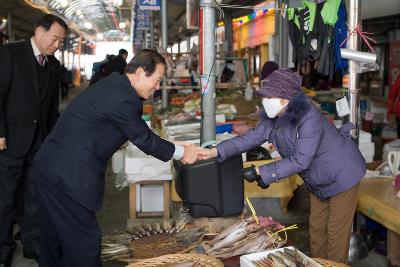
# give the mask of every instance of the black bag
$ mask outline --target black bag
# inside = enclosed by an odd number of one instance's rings
[[[174,161],[175,175],[175,189],[178,194],[189,207],[189,212],[192,217],[222,217],[240,214],[242,212],[244,203],[244,183],[243,178],[240,173],[243,167],[242,157],[239,155],[220,163],[213,159],[197,162],[186,166],[179,161]]]

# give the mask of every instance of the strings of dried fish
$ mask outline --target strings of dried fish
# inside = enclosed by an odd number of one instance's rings
[[[228,258],[233,256],[262,251],[267,249],[271,249],[281,247],[286,242],[277,235],[273,235],[272,233],[285,227],[269,217],[258,216],[259,224],[256,223],[254,217],[249,217],[241,220],[226,229],[216,236],[213,240],[204,242],[203,241],[202,245],[206,252],[208,254],[218,258]]]
[[[198,244],[199,240],[206,231],[205,229],[201,228],[184,229],[189,219],[182,219],[177,221],[165,221],[161,224],[157,222],[131,226],[124,229],[126,233],[103,237],[102,242],[102,256],[103,260],[132,258],[139,259],[143,259],[168,254],[180,252],[195,244]]]

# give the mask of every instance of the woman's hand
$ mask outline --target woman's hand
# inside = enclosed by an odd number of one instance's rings
[[[213,157],[217,157],[218,156],[218,152],[216,148],[213,148],[209,149],[202,149],[202,150],[198,152],[198,156],[200,160],[205,160]]]

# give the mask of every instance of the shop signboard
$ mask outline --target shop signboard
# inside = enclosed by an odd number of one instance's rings
[[[139,0],[139,9],[142,10],[147,10],[158,11],[160,10],[161,0]]]
[[[389,87],[393,85],[396,81],[397,78],[400,73],[400,41],[394,41],[390,43],[390,48],[389,67],[389,82],[388,80]]]

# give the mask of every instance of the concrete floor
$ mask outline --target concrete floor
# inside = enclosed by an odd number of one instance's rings
[[[298,224],[299,228],[288,232],[288,240],[290,240],[290,244],[295,246],[306,254],[309,254],[308,231],[308,207],[309,203],[308,192],[304,187],[300,187],[289,205],[289,211],[287,215],[281,213],[279,199],[253,199],[252,201],[259,215],[266,215],[271,216],[278,221],[286,225]],[[115,179],[109,168],[107,171],[105,196],[103,209],[97,215],[98,221],[104,235],[111,235],[117,231],[121,231],[125,228],[129,214],[129,195],[127,187],[121,190],[115,188]],[[386,257],[372,250],[366,259],[358,262],[350,263],[351,267],[382,267],[388,265]],[[34,261],[23,258],[21,245],[19,243],[15,252],[12,266],[19,267],[36,267],[37,265]],[[127,264],[116,262],[105,262],[103,266],[108,267],[117,267],[124,266]],[[70,90],[70,100],[80,92],[81,88]],[[68,103],[68,101],[62,101],[60,105],[62,111]]]

